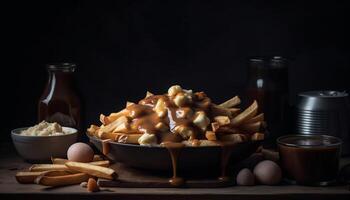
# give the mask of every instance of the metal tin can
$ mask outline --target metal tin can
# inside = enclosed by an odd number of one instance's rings
[[[296,108],[296,130],[298,134],[302,134],[311,135],[315,134],[318,135],[329,135],[338,137],[342,139],[343,143],[342,150],[342,154],[346,155],[350,154],[350,108],[349,104],[348,95],[346,92],[332,91],[309,91],[298,94],[299,99]]]

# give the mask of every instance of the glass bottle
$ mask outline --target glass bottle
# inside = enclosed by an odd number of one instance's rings
[[[265,141],[266,147],[275,147],[275,140],[280,136],[288,132],[287,116],[288,106],[288,93],[289,89],[288,80],[288,69],[286,59],[276,56],[268,60],[268,62],[261,58],[254,58],[249,60],[249,66],[248,81],[246,91],[247,98],[250,104],[254,99],[258,101],[259,108],[259,112],[263,112],[265,115],[265,120],[267,123],[267,127],[268,135]]]
[[[80,102],[79,98],[74,89],[74,79],[73,75],[76,68],[76,65],[72,63],[60,63],[56,64],[51,64],[47,65],[48,75],[48,81],[43,93],[38,103],[38,118],[39,122],[43,120],[50,122],[56,122],[63,126],[71,127],[79,129],[80,127]]]
[[[252,103],[255,100],[257,100],[259,107],[259,111],[257,112],[264,112],[265,114],[265,104],[267,93],[268,70],[263,59],[261,58],[251,58],[253,59],[249,59],[248,74],[248,81],[246,87],[246,93],[247,105]]]

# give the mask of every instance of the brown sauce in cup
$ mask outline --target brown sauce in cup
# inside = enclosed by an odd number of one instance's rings
[[[341,141],[337,138],[331,136],[319,135],[294,135],[289,136],[285,136],[278,139],[278,144],[280,155],[281,164],[286,177],[290,180],[294,181],[298,184],[305,185],[326,185],[335,181],[338,173]]]

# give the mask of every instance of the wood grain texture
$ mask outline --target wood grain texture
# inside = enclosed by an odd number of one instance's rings
[[[13,149],[8,148],[0,151],[0,199],[34,199],[38,200],[43,199],[47,200],[64,199],[101,199],[105,200],[112,199],[141,199],[145,200],[150,199],[154,200],[163,199],[202,199],[238,199],[242,200],[259,199],[274,199],[278,200],[301,199],[317,200],[328,199],[349,199],[350,195],[349,186],[317,187],[308,187],[292,185],[272,186],[256,186],[250,187],[234,186],[219,188],[207,188],[203,189],[195,188],[118,188],[114,187],[108,188],[102,188],[102,192],[93,193],[89,193],[83,188],[78,185],[57,188],[53,188],[32,184],[18,184],[15,179],[16,172],[28,168],[31,164],[23,162],[20,158],[15,155]],[[148,180],[153,181],[152,176],[148,176]],[[348,163],[350,159],[342,159]],[[121,173],[121,177],[129,175]]]

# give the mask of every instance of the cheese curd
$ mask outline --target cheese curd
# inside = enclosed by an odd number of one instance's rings
[[[20,133],[21,135],[32,136],[54,136],[67,134],[67,133],[63,131],[62,126],[60,126],[57,122],[51,123],[44,121],[43,121],[38,124],[25,130],[24,130]]]

